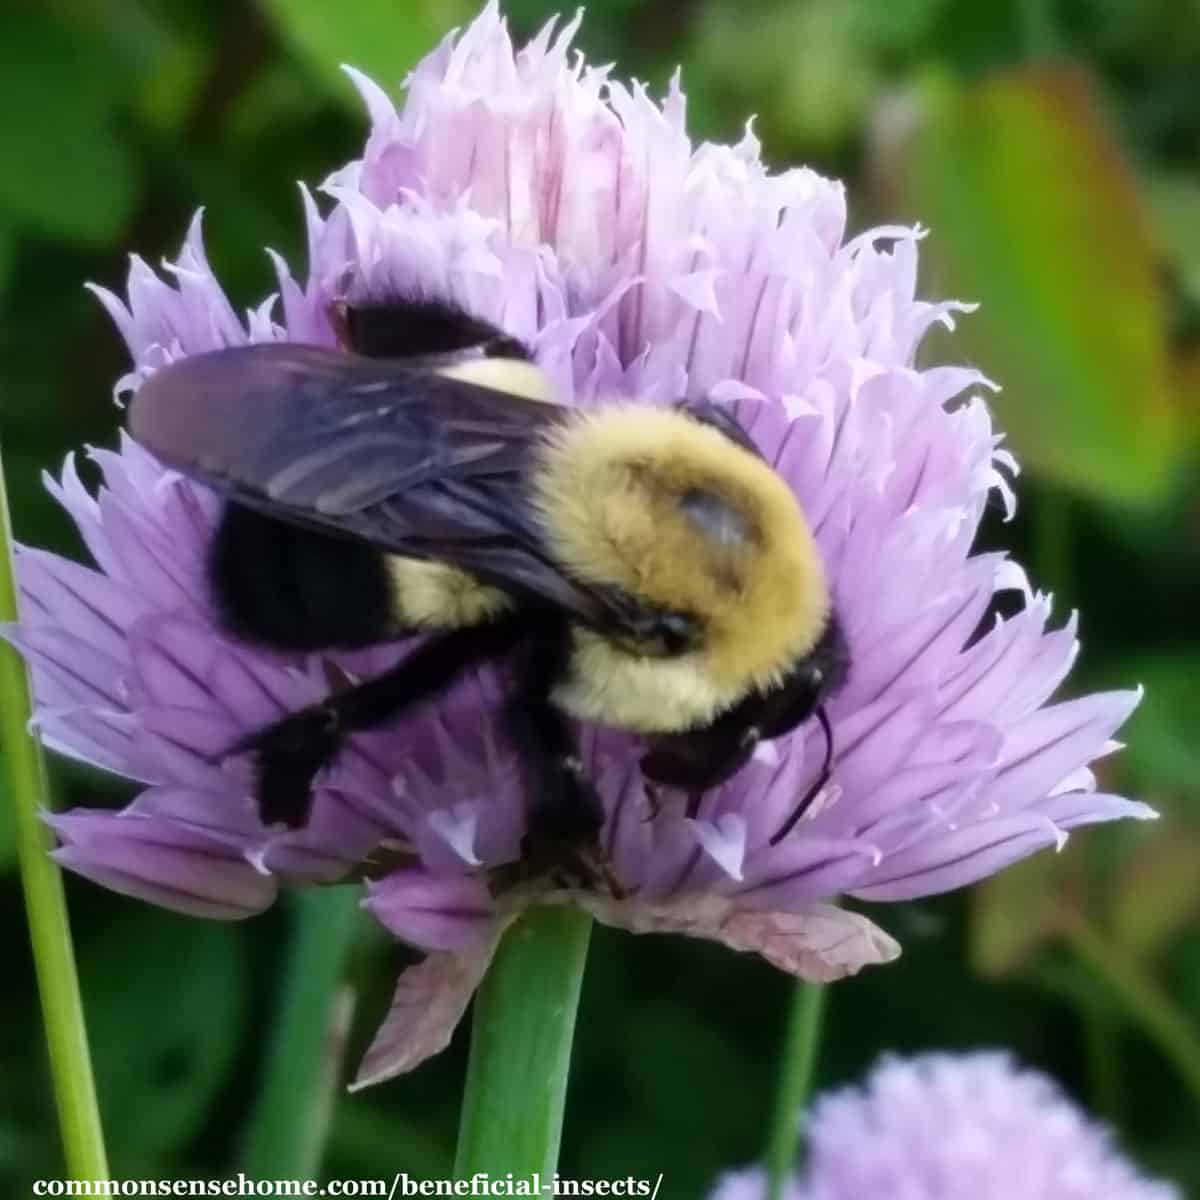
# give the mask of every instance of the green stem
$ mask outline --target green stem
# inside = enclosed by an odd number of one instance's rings
[[[825,1005],[826,989],[823,985],[799,982],[795,987],[788,1025],[776,1102],[766,1155],[768,1182],[766,1200],[780,1200],[788,1180],[795,1171],[800,1129],[801,1109],[807,1099],[814,1075]]]
[[[517,1177],[541,1174],[543,1182],[552,1180],[557,1164],[573,1034],[592,921],[591,916],[571,906],[548,906],[529,909],[505,934],[475,1002],[471,1050],[463,1102],[455,1167],[456,1177],[467,1178],[480,1171],[497,1177],[511,1170]]]
[[[31,704],[27,673],[20,656],[6,643],[0,643],[0,778],[13,806],[18,854],[52,1076],[67,1171],[76,1180],[107,1180],[108,1169],[61,873],[48,854],[53,842],[39,815],[49,807],[44,765],[38,744],[28,732]],[[11,551],[11,532],[2,464],[0,460],[0,623],[17,618],[16,590]]]
[[[294,931],[280,988],[281,1001],[262,1088],[251,1124],[245,1152],[245,1172],[252,1179],[311,1178],[317,1175],[330,1128],[348,1024],[348,995],[341,982],[359,910],[359,888],[340,886],[304,891],[292,897]]]
[[[1200,1103],[1200,1033],[1181,1013],[1152,977],[1105,939],[1083,920],[1070,920],[1064,923],[1064,934],[1075,951],[1108,986],[1112,994],[1135,1019],[1140,1027],[1160,1048]]]

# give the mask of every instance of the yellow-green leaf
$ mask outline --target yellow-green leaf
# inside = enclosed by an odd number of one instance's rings
[[[1177,828],[1146,843],[1117,883],[1112,906],[1112,928],[1115,937],[1132,956],[1148,960],[1162,951],[1174,934],[1193,922],[1200,909],[1200,836]]]
[[[1164,304],[1156,271],[1155,241],[1142,196],[1083,72],[1062,66],[1011,71],[969,88],[943,87],[930,97],[908,161],[906,185],[913,212],[931,227],[930,249],[942,272],[938,290],[981,302],[980,311],[962,322],[963,345],[1004,390],[993,402],[1011,442],[1026,464],[1068,485],[1117,502],[1152,500],[1168,481],[1173,442]]]
[[[1021,967],[1056,932],[1059,899],[1065,874],[1063,860],[1057,855],[1042,853],[1029,858],[982,882],[974,889],[971,899],[969,935],[969,955],[973,969],[986,976],[1003,976]]]

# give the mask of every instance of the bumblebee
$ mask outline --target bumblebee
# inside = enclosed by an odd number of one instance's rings
[[[579,762],[571,719],[627,729],[647,739],[641,768],[649,781],[686,790],[693,816],[702,794],[743,768],[758,746],[816,715],[826,731],[826,761],[817,781],[772,840],[791,830],[828,777],[833,736],[822,704],[844,680],[849,664],[816,544],[794,495],[727,410],[700,401],[665,409],[619,400],[586,410],[555,403],[549,383],[519,340],[445,302],[415,298],[339,308],[335,313],[342,349],[275,342],[194,355],[157,371],[138,390],[127,413],[129,432],[163,462],[227,497],[210,552],[209,577],[224,626],[243,641],[289,652],[361,647],[420,633],[426,635],[396,667],[283,719],[230,749],[255,755],[262,821],[300,827],[308,820],[313,780],[352,732],[380,726],[447,688],[466,670],[490,659],[507,662],[512,679],[505,721],[527,773],[530,831],[553,842],[594,836],[604,814]]]

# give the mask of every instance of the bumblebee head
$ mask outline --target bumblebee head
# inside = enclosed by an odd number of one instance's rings
[[[549,544],[559,563],[572,576],[594,586],[621,589],[646,607],[674,615],[690,635],[670,649],[690,670],[689,723],[698,725],[752,693],[776,690],[817,643],[828,622],[830,604],[825,575],[813,536],[787,483],[748,445],[685,411],[614,405],[580,416],[562,427],[548,445],[534,486]],[[663,712],[662,720],[679,727],[681,714]],[[654,655],[655,647],[633,647],[631,652]]]

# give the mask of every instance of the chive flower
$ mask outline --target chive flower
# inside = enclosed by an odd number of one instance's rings
[[[804,1124],[809,1158],[784,1190],[785,1200],[863,1200],[868,1197],[915,1200],[1182,1200],[1182,1193],[1172,1184],[1147,1179],[1119,1152],[1108,1129],[1091,1119],[1045,1074],[1017,1065],[1006,1053],[991,1051],[965,1054],[929,1053],[908,1059],[887,1057],[859,1084],[819,1096]],[[766,1182],[763,1170],[754,1167],[724,1176],[710,1200],[766,1200]]]
[[[318,779],[310,824],[288,832],[259,823],[245,757],[221,761],[222,748],[327,694],[334,675],[362,678],[394,664],[410,645],[292,657],[245,646],[220,628],[208,585],[205,560],[220,501],[121,435],[116,448],[88,451],[104,480],[93,495],[70,458],[48,485],[79,528],[91,566],[27,546],[17,557],[23,617],[7,634],[32,666],[40,736],[51,749],[144,785],[123,812],[85,808],[50,816],[61,864],[105,886],[186,913],[232,920],[265,910],[280,888],[366,878],[366,907],[394,936],[428,954],[400,977],[394,1006],[361,1068],[360,1083],[406,1070],[445,1045],[485,970],[501,929],[527,904],[580,903],[602,921],[637,932],[674,931],[717,940],[807,979],[830,980],[897,956],[900,946],[871,920],[832,901],[902,901],[964,886],[1096,822],[1154,815],[1145,805],[1099,791],[1089,764],[1114,748],[1112,737],[1139,699],[1130,691],[1051,701],[1077,653],[1075,616],[1050,628],[1050,601],[1004,553],[971,553],[987,505],[1013,510],[1016,465],[992,425],[985,377],[963,365],[917,366],[921,339],[968,306],[917,297],[918,229],[890,225],[849,236],[843,186],[805,168],[769,171],[750,125],[736,145],[692,144],[678,78],[660,102],[571,51],[579,19],[548,26],[518,51],[494,3],[414,68],[400,108],[375,83],[349,69],[371,119],[363,155],[302,196],[308,248],[304,272],[272,253],[279,290],[239,316],[207,263],[198,216],[177,259],[156,271],[135,255],[123,296],[94,288],[129,348],[132,368],[115,386],[121,400],[157,369],[186,355],[258,341],[336,344],[331,305],[397,295],[442,295],[527,343],[568,405],[621,396],[663,406],[687,395],[727,406],[796,494],[820,548],[853,663],[847,683],[828,708],[837,746],[831,780],[796,829],[775,847],[769,841],[817,776],[826,746],[816,721],[768,745],[689,820],[682,795],[648,795],[636,736],[604,728],[581,731],[582,759],[606,806],[600,842],[622,895],[519,870],[526,797],[499,715],[499,683],[489,668],[395,726],[353,736],[336,764]]]

